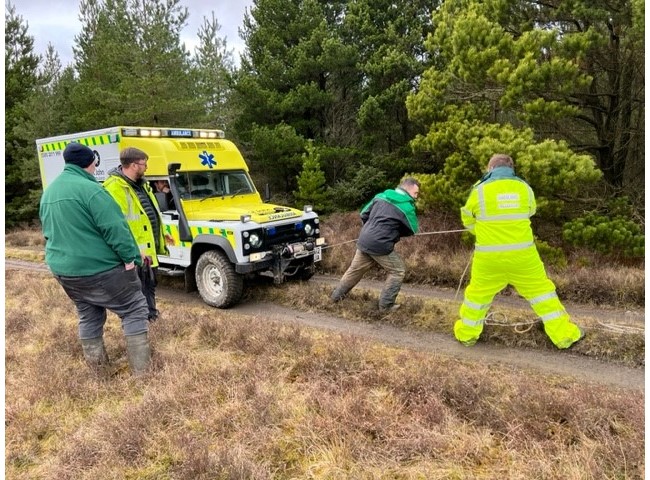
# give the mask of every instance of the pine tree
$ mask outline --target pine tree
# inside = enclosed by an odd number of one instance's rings
[[[203,22],[198,32],[199,43],[193,61],[195,67],[197,79],[197,93],[201,98],[205,112],[205,120],[202,122],[203,126],[228,130],[233,122],[234,110],[231,85],[234,68],[233,53],[228,49],[226,39],[219,36],[221,27],[213,11],[210,18],[204,17]]]
[[[26,105],[38,85],[38,76],[37,71],[39,58],[34,52],[34,38],[28,34],[28,27],[22,16],[18,15],[13,4],[8,4],[5,14],[5,203],[6,207],[5,224],[6,228],[11,228],[22,222],[29,221],[36,217],[37,205],[34,197],[39,185],[39,177],[25,174],[31,170],[32,164],[37,165],[35,145],[21,133],[27,120]]]
[[[301,207],[308,204],[313,206],[314,210],[323,213],[329,211],[331,207],[326,182],[325,175],[320,166],[320,157],[312,141],[309,141],[306,146],[306,153],[302,154],[303,162],[303,167],[301,173],[297,178],[298,190],[294,192],[295,204]]]
[[[75,39],[75,66],[79,77],[79,81],[73,96],[77,113],[81,124],[79,129],[91,129],[120,124],[180,126],[194,126],[202,111],[202,107],[195,94],[196,85],[191,72],[190,55],[180,41],[180,32],[185,25],[189,14],[187,8],[180,5],[180,0],[151,0],[144,2],[136,0],[82,0],[80,4],[81,32]]]

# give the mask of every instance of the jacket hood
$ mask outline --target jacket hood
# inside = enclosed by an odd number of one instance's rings
[[[418,230],[418,222],[415,211],[415,199],[409,195],[406,191],[398,187],[397,188],[385,190],[385,191],[376,195],[374,200],[379,199],[390,203],[399,209],[405,216],[410,226],[411,229],[415,234]],[[362,212],[372,204],[371,200],[362,210]]]

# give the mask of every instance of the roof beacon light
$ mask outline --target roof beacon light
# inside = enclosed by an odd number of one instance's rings
[[[304,207],[304,211],[305,213],[309,213],[313,211],[313,206],[311,205],[305,205]]]

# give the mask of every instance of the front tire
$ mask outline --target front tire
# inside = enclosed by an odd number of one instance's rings
[[[210,250],[201,255],[196,265],[196,273],[195,277],[198,290],[203,300],[209,305],[219,308],[227,308],[237,303],[241,299],[243,292],[243,277],[237,274],[232,264],[224,253],[216,250]]]

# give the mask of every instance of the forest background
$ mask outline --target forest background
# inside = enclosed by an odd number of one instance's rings
[[[195,51],[189,52],[179,38],[189,15],[181,0],[80,0],[81,32],[75,38],[73,63],[64,67],[52,45],[44,56],[35,54],[33,37],[16,7],[8,3],[5,14],[5,216],[7,230],[36,221],[41,190],[35,139],[117,125],[219,128],[241,148],[257,186],[269,183],[276,202],[301,206],[309,202],[323,215],[358,208],[380,190],[394,186],[405,174],[413,174],[423,182],[418,207],[424,212],[456,215],[474,182],[481,177],[489,156],[500,151],[514,156],[518,175],[528,181],[538,196],[538,213],[535,218],[538,247],[558,258],[572,248],[586,248],[617,262],[638,264],[644,259],[645,171],[644,132],[644,2],[640,0],[444,0],[320,0],[254,0],[239,32],[246,44],[238,63],[220,32],[219,19],[204,17]]]

